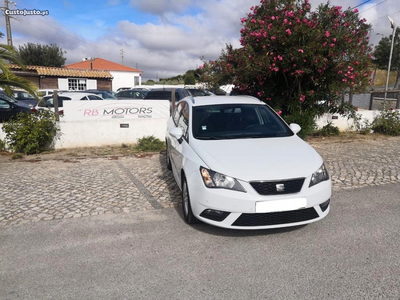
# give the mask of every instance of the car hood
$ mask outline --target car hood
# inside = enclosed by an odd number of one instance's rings
[[[308,144],[295,135],[290,137],[250,139],[218,140],[201,140],[191,139],[191,145],[194,150],[207,165],[211,170],[246,181],[259,180],[274,180],[305,177],[309,176],[314,172],[322,165],[323,161],[319,154]]]

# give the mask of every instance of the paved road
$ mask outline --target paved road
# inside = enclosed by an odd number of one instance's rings
[[[334,191],[331,213],[322,221],[298,228],[254,232],[225,230],[201,224],[192,227],[185,225],[179,213],[173,208],[122,214],[106,214],[85,218],[56,220],[2,228],[0,232],[0,299],[161,299],[280,299],[400,299],[400,207],[399,203],[400,183],[357,189]]]
[[[85,217],[102,214],[126,213],[174,207],[180,203],[180,192],[170,172],[166,168],[164,154],[157,154],[153,156],[140,158],[132,157],[86,159],[72,158],[65,160],[59,160],[32,162],[18,162],[0,163],[0,228],[5,226],[27,224],[32,222],[47,221],[58,219]],[[390,183],[400,182],[400,138],[382,138],[377,140],[357,141],[350,141],[346,143],[316,142],[312,144],[324,158],[331,176],[334,190],[372,186]]]

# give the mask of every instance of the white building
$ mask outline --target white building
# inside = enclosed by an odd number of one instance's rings
[[[85,60],[84,61],[67,65],[66,64],[65,68],[73,69],[100,70],[109,71],[113,77],[112,84],[112,90],[115,91],[119,88],[124,87],[133,87],[141,85],[141,75],[143,71],[131,67],[116,63],[100,58],[95,58],[91,59]]]

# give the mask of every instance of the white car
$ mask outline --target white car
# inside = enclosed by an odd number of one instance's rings
[[[182,204],[185,221],[191,225],[199,220],[216,226],[235,229],[261,229],[296,226],[321,220],[330,212],[331,180],[321,157],[313,148],[295,134],[300,131],[300,126],[296,124],[287,125],[273,109],[254,97],[244,97],[210,96],[208,97],[186,97],[176,104],[174,111],[168,122],[166,135],[167,153],[167,167],[173,171],[173,175],[182,192]]]
[[[87,101],[104,100],[101,96],[94,94],[90,93],[78,92],[61,92],[57,94],[58,98],[58,100],[59,114],[63,114],[63,110],[62,109],[64,100],[65,101]],[[48,95],[50,96],[44,96],[42,100],[39,102],[35,108],[36,109],[46,108],[50,109],[54,111],[54,102],[53,95]]]

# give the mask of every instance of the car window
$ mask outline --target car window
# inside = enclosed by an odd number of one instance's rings
[[[54,107],[54,100],[53,96],[47,96],[43,98],[43,100],[38,103],[38,106],[41,107]],[[71,99],[71,98],[63,96],[58,96],[58,107],[63,107],[63,101],[70,101]]]
[[[192,128],[193,136],[198,139],[229,139],[252,138],[281,137],[290,136],[294,134],[285,123],[266,105],[248,104],[224,104],[220,105],[198,106],[193,108],[193,123]]]
[[[187,140],[188,140],[188,136],[189,118],[189,107],[187,103],[185,102],[181,102],[180,105],[182,107],[180,116],[178,120],[177,126],[181,128],[183,132],[183,137]]]
[[[100,97],[95,95],[89,95],[87,96],[89,100],[104,100]]]
[[[146,96],[145,99],[162,100],[167,100],[171,101],[171,91],[149,91]]]
[[[7,101],[0,99],[0,109],[9,109],[10,107],[10,105]]]
[[[35,99],[31,94],[24,92],[22,94],[23,98],[28,99]]]

